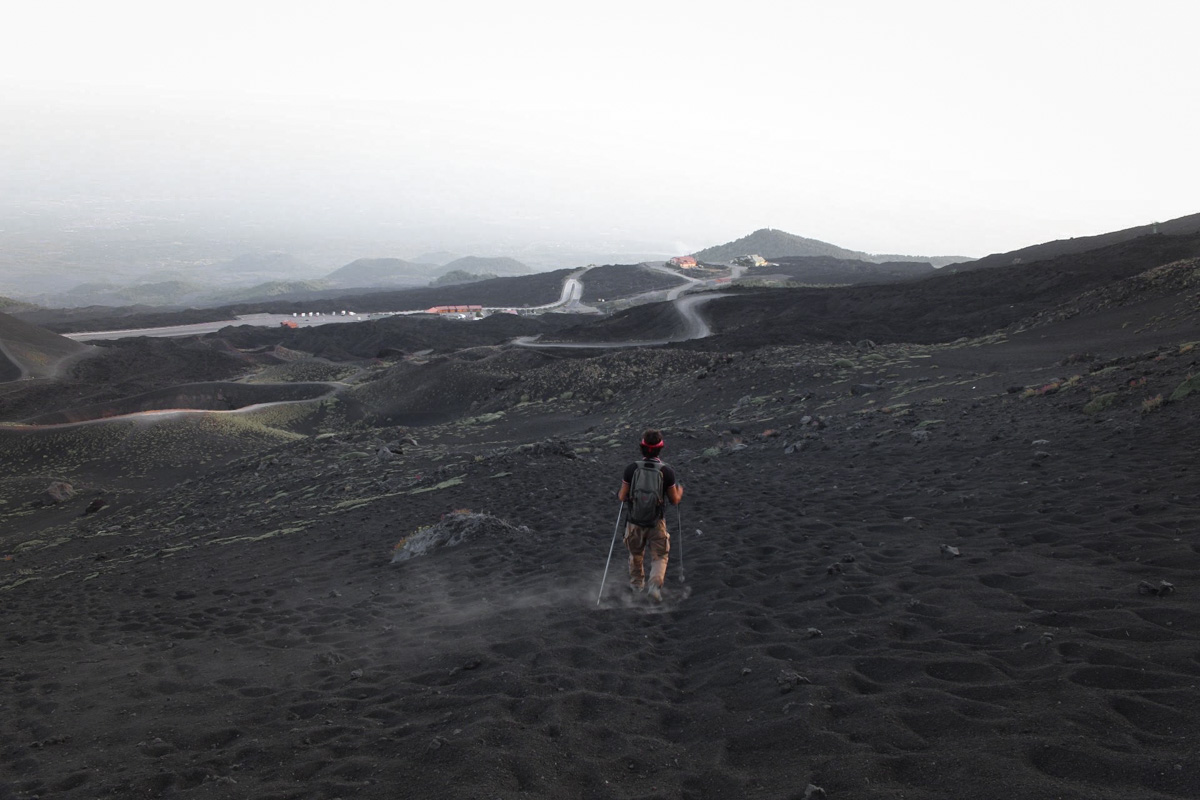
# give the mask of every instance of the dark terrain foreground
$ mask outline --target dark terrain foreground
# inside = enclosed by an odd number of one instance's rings
[[[1035,309],[1002,331],[945,342],[786,343],[771,329],[755,344],[749,326],[692,345],[608,353],[532,352],[500,344],[358,366],[330,400],[0,433],[0,549],[12,559],[0,563],[0,797],[361,798],[770,798],[1159,800],[1200,797],[1200,549],[1195,542],[1200,263],[1180,262]],[[626,593],[620,544],[600,604],[596,601],[616,519],[615,489],[643,426],[660,425],[687,492],[680,516],[669,513],[674,548],[663,605]],[[327,357],[259,365],[274,381],[307,379],[332,363]],[[42,496],[52,478],[70,482],[77,494],[55,503]],[[829,296],[866,318],[870,293]],[[633,315],[605,321],[606,333],[650,325]],[[425,551],[441,535],[464,541]]]

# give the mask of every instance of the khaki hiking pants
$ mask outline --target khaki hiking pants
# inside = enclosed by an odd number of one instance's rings
[[[651,584],[660,587],[664,584],[670,546],[670,538],[664,517],[653,526],[645,527],[630,523],[627,527],[623,540],[630,553],[629,559],[630,585],[636,589],[643,589],[645,582],[643,562],[645,553],[649,553],[651,562],[649,579]]]

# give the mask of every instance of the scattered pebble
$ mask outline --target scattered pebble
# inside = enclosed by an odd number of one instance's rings
[[[790,692],[797,686],[803,684],[812,684],[809,679],[793,670],[788,669],[784,669],[776,676],[776,682],[780,687],[781,693],[786,693]]]

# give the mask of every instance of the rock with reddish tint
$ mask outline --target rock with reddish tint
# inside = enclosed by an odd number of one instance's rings
[[[107,501],[103,497],[98,497],[93,499],[85,509],[83,513],[84,516],[94,514],[107,505]]]
[[[75,491],[72,485],[66,482],[60,481],[54,481],[46,489],[44,495],[44,501],[49,504],[61,503],[70,499],[75,495]]]

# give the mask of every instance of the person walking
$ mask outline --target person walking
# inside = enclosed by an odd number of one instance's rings
[[[625,469],[617,498],[628,506],[627,525],[623,541],[629,552],[630,588],[636,591],[646,590],[649,596],[657,602],[661,602],[670,546],[670,539],[664,515],[665,501],[678,505],[683,498],[683,487],[677,480],[674,469],[659,458],[665,444],[661,432],[654,429],[644,431],[640,445],[642,459],[631,463]],[[644,559],[647,552],[650,557],[649,582],[645,575]]]

